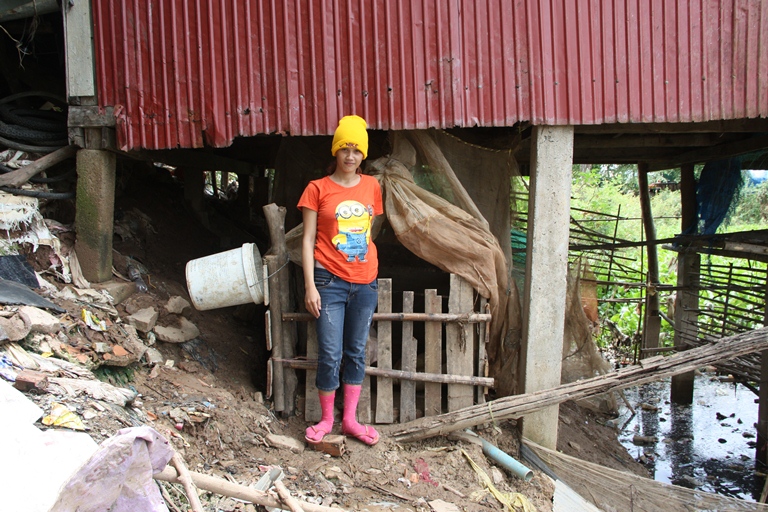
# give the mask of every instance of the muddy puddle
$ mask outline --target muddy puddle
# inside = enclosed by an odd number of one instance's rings
[[[744,386],[724,381],[714,373],[704,373],[695,377],[694,399],[692,405],[677,405],[670,402],[670,379],[624,390],[625,395],[635,410],[635,416],[621,403],[619,419],[613,420],[619,429],[619,439],[631,455],[646,466],[655,480],[751,501],[758,501],[764,482],[764,467],[757,471],[755,465],[756,424],[758,413],[757,396]]]

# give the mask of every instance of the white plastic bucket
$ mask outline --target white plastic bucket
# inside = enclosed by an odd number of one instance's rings
[[[255,244],[245,244],[240,248],[235,249],[189,261],[186,266],[186,277],[189,294],[192,302],[197,310],[207,310],[249,303],[262,303],[264,299],[264,286],[261,278],[262,270],[262,262],[260,254]]]

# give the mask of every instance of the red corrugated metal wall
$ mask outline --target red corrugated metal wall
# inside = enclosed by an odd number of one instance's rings
[[[353,112],[367,119],[371,128],[396,130],[433,127],[510,126],[519,121],[553,125],[613,123],[685,122],[768,116],[768,2],[758,0],[164,0],[93,0],[99,106],[116,106],[119,144],[123,149],[228,146],[234,137],[270,133],[300,135],[331,134],[340,116]]]

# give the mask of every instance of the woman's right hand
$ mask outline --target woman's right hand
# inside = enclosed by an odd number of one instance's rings
[[[315,286],[306,289],[305,298],[305,306],[308,312],[314,316],[315,318],[319,318],[320,314],[321,306],[321,300],[320,295]]]

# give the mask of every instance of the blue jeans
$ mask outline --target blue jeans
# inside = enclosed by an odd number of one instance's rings
[[[320,391],[335,391],[339,386],[341,369],[343,364],[343,379],[344,384],[361,385],[365,375],[365,351],[373,314],[377,306],[378,284],[376,280],[368,284],[358,284],[350,283],[332,274],[324,268],[314,268],[314,282],[321,299],[320,317],[315,321],[318,337],[318,362],[316,385]]]

